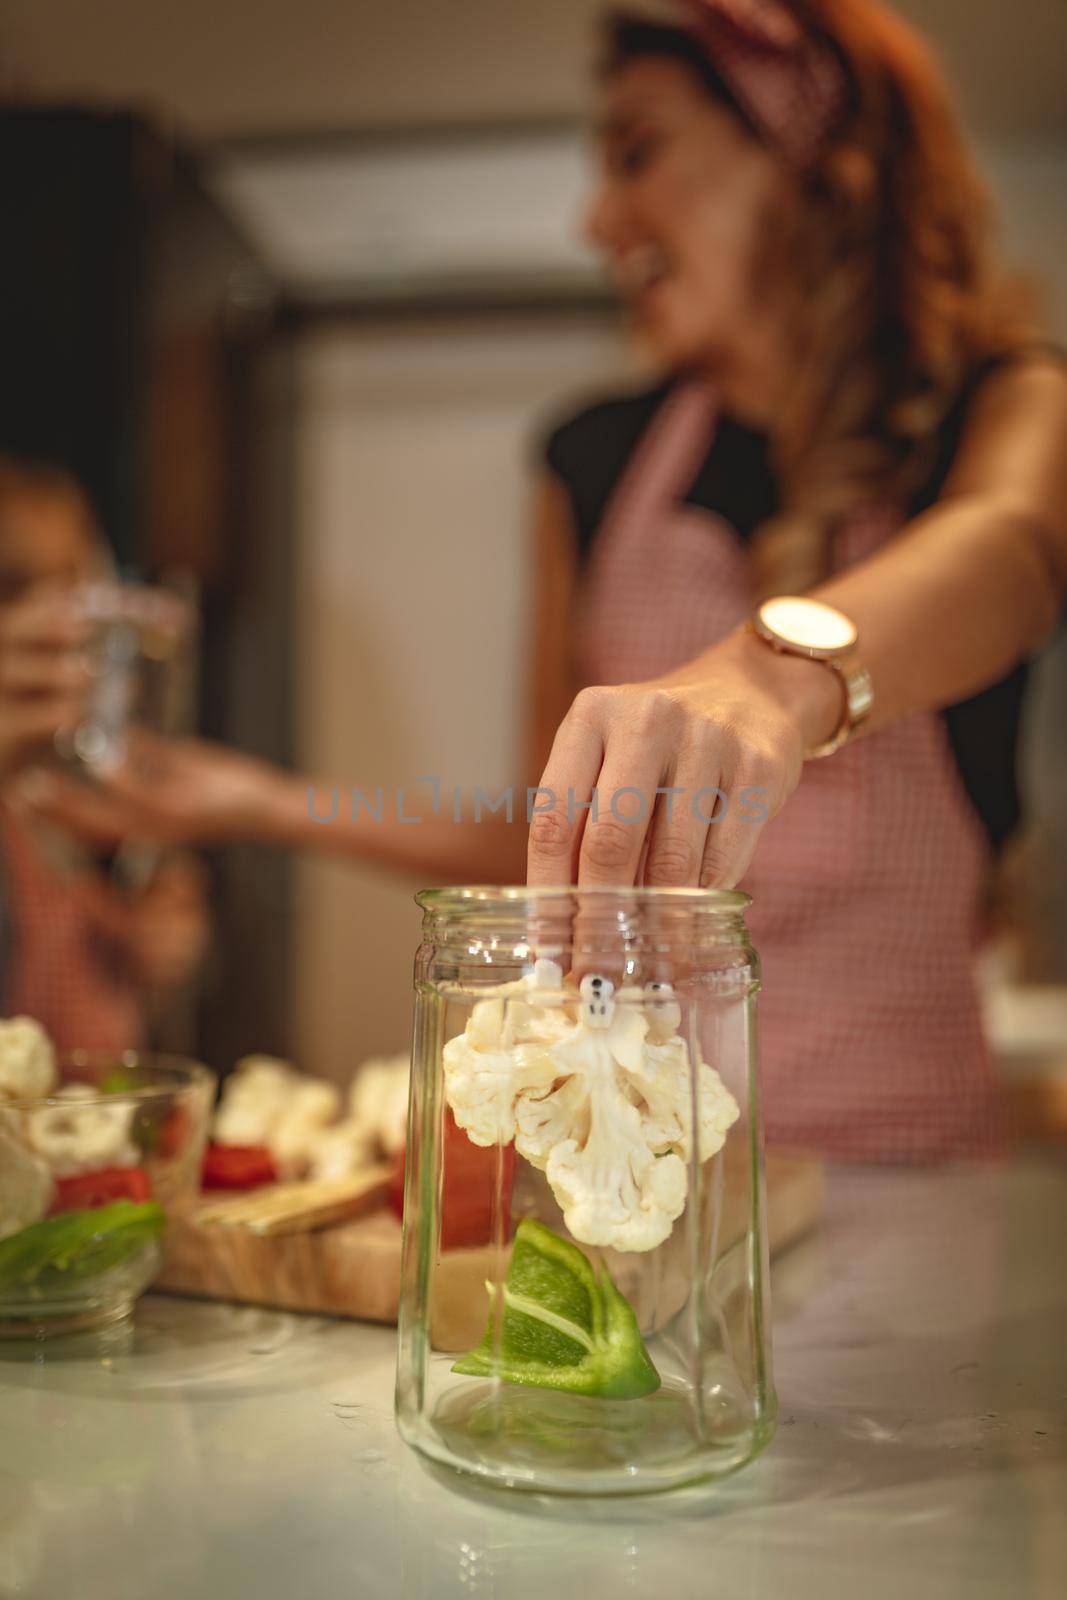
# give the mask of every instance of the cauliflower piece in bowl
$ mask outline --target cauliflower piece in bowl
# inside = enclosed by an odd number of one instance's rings
[[[54,1185],[46,1163],[26,1148],[20,1137],[14,1113],[0,1113],[0,1240],[13,1235],[46,1215],[53,1198]]]
[[[57,1090],[51,1104],[26,1112],[24,1120],[27,1144],[47,1165],[55,1178],[66,1178],[107,1168],[136,1166],[141,1161],[141,1154],[132,1138],[134,1107],[129,1101],[101,1099],[98,1091],[86,1084],[72,1083]]]
[[[50,1093],[56,1081],[57,1074],[54,1048],[45,1031],[35,1019],[27,1016],[18,1016],[0,1021],[0,1098],[23,1099],[43,1098]]]

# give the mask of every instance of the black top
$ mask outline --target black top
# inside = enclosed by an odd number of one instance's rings
[[[555,429],[547,439],[546,461],[569,495],[581,562],[587,558],[612,492],[638,442],[669,391],[667,383],[647,392],[595,403]],[[1019,822],[1020,802],[1016,769],[1019,728],[1028,672],[1025,662],[999,682],[942,713],[963,784],[994,846],[999,847]],[[779,506],[779,494],[766,437],[725,416],[719,420],[714,440],[681,502],[720,515],[745,541]],[[957,450],[968,408],[987,367],[974,378],[945,421],[933,470],[909,510],[915,517],[938,498]]]

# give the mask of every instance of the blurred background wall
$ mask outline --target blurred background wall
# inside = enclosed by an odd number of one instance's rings
[[[507,782],[515,755],[526,576],[523,513],[538,434],[568,403],[633,378],[630,358],[597,272],[577,240],[597,0],[391,0],[387,6],[352,0],[154,0],[6,0],[0,7],[0,80],[8,106],[63,103],[134,111],[165,148],[181,147],[196,168],[195,188],[243,242],[223,275],[218,315],[252,314],[255,381],[240,436],[257,440],[227,535],[240,549],[232,580],[213,589],[218,620],[206,676],[211,730],[327,778],[391,786],[427,772],[466,786]],[[206,1010],[207,1047],[220,1067],[241,1048],[291,1050],[308,1068],[342,1077],[365,1055],[406,1045],[410,964],[418,928],[409,884],[368,869],[311,861],[284,868],[254,850],[227,855],[229,926],[245,952]],[[1011,253],[1042,285],[1052,333],[1067,339],[1067,14],[1061,0],[911,0],[899,7],[928,31],[948,63],[998,194]],[[1027,759],[1036,831],[1044,840],[1043,959],[1067,978],[1067,874],[1064,652],[1061,644],[1032,697]],[[272,711],[264,724],[257,663],[272,662]]]

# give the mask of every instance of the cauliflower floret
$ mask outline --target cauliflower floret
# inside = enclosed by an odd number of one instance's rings
[[[672,985],[660,982],[653,982],[648,985],[644,995],[645,1011],[648,1027],[647,1037],[651,1043],[660,1044],[672,1041],[677,1034],[681,1024],[681,1007],[674,995]]]
[[[362,1122],[350,1118],[329,1127],[313,1130],[308,1142],[309,1167],[307,1176],[313,1180],[333,1180],[350,1176],[373,1164],[378,1154],[377,1142],[372,1131]]]
[[[14,1234],[45,1216],[52,1201],[54,1186],[46,1164],[26,1148],[19,1136],[13,1113],[0,1114],[0,1240]]]
[[[650,1250],[667,1238],[686,1203],[692,1120],[690,1057],[685,1041],[677,1033],[682,1013],[669,985],[654,984],[646,993],[628,986],[616,997],[610,981],[591,975],[582,980],[577,1016],[571,1019],[563,1007],[538,1009],[536,980],[526,979],[523,999],[485,998],[473,1008],[465,1034],[448,1042],[444,1050],[446,1096],[457,1122],[474,1142],[485,1146],[514,1140],[517,1152],[545,1173],[574,1239],[622,1250]],[[703,1161],[720,1149],[739,1108],[712,1068],[698,1062],[699,1152]],[[506,995],[523,986],[508,985]]]
[[[456,1121],[473,1143],[485,1147],[509,1143],[516,1134],[516,1113],[526,1096],[548,1091],[560,1074],[548,1043],[564,1039],[572,1027],[562,1007],[562,972],[556,963],[539,960],[532,973],[518,981],[502,986],[499,993],[474,1003],[465,1032],[447,1043],[443,1052],[448,1101]],[[537,1003],[543,991],[544,1004]]]
[[[684,1041],[675,1039],[666,1044],[646,1044],[639,1065],[627,1070],[631,1093],[636,1090],[647,1111],[645,1122],[653,1149],[674,1148],[687,1160],[691,1152],[691,1127],[692,1115],[689,1054]],[[706,1161],[722,1147],[727,1131],[739,1115],[738,1105],[719,1077],[705,1062],[698,1063],[698,1119],[700,1160]]]
[[[41,1025],[33,1017],[17,1016],[10,1019],[0,1020],[0,1098],[24,1099],[45,1097],[51,1092],[56,1080],[55,1053],[51,1042]]]
[[[739,1118],[740,1110],[738,1104],[718,1074],[708,1064],[701,1062],[699,1066],[698,1104],[699,1110],[698,1135],[698,1155],[701,1162],[707,1161],[723,1147],[727,1132]],[[683,1154],[689,1155],[688,1136],[683,1145]]]
[[[243,1058],[224,1084],[221,1101],[214,1121],[214,1136],[220,1143],[234,1145],[269,1145],[271,1132],[288,1108],[293,1092],[302,1080],[291,1064],[273,1057],[253,1055]]]
[[[580,1075],[567,1076],[553,1089],[559,1070],[554,1056],[547,1050],[543,1050],[543,1077],[545,1092],[539,1095],[521,1095],[517,1098],[514,1112],[516,1149],[537,1169],[545,1170],[553,1150],[566,1140],[573,1139],[584,1146],[590,1131],[590,1101],[586,1084]]]
[[[522,1092],[548,1091],[557,1077],[555,1062],[542,1044],[566,1036],[571,1026],[563,1007],[562,972],[557,963],[542,959],[521,979],[500,985],[473,1005],[464,1032],[446,1043],[443,1053],[447,1100],[457,1123],[477,1145],[486,1147],[509,1142],[516,1134],[516,1113],[527,1104]]]
[[[267,1146],[283,1176],[293,1178],[308,1175],[317,1178],[344,1176],[365,1166],[377,1152],[379,1129],[356,1116],[338,1123],[342,1093],[331,1081],[303,1076],[291,1063],[270,1056],[244,1057],[226,1083],[214,1126],[215,1137],[223,1144]],[[392,1101],[382,1109],[382,1143],[397,1119]],[[389,1080],[395,1102],[395,1063],[373,1063],[376,1068],[389,1067]],[[406,1106],[407,1061],[404,1057],[404,1097]]]
[[[689,1050],[678,1032],[681,1022],[681,1008],[669,984],[649,984],[645,1008],[649,1026],[646,1041],[637,1063],[627,1066],[631,1086],[645,1103],[653,1148],[673,1147],[686,1159],[690,1156],[692,1111]],[[701,1162],[707,1160],[722,1147],[727,1131],[739,1116],[739,1107],[717,1073],[702,1060],[697,1065],[698,1143]]]
[[[53,1104],[26,1113],[24,1121],[27,1143],[46,1163],[56,1178],[65,1178],[110,1167],[127,1167],[139,1164],[142,1155],[131,1137],[135,1107],[119,1099],[101,1100],[97,1090],[88,1085],[74,1083],[56,1090]]]
[[[316,1138],[336,1119],[340,1105],[340,1092],[334,1084],[323,1080],[308,1079],[299,1082],[293,1090],[280,1119],[269,1132],[267,1142],[280,1170],[287,1176],[299,1176],[309,1163]]]
[[[473,1143],[485,1147],[509,1143],[516,1136],[516,1110],[525,1092],[548,1091],[556,1079],[557,1069],[551,1054],[544,1047],[480,1048],[474,1040],[462,1034],[445,1045],[444,1063],[449,1103],[458,1126],[464,1129]]]
[[[349,1090],[349,1105],[351,1118],[362,1125],[387,1156],[395,1155],[404,1148],[406,1140],[410,1063],[408,1055],[398,1055],[393,1057],[372,1059],[364,1063],[357,1073]]]
[[[675,1219],[684,1211],[687,1191],[687,1172],[684,1162],[674,1153],[654,1157],[635,1126],[625,1147],[612,1146],[610,1152],[602,1149],[603,1138],[590,1139],[583,1151],[573,1139],[555,1147],[545,1171],[572,1236],[585,1243],[634,1252],[652,1250],[670,1236]]]
[[[626,1094],[627,1079],[643,1067],[647,1021],[640,1011],[614,1005],[608,984],[594,978],[582,980],[583,1012],[568,1039],[541,1051],[563,1084],[520,1113],[516,1150],[544,1170],[572,1237],[584,1243],[630,1250],[649,1250],[666,1239],[686,1203],[687,1177],[684,1161],[668,1149],[670,1141]]]

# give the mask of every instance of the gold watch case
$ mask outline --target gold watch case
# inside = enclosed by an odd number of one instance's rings
[[[854,655],[859,641],[858,628],[845,614],[825,602],[802,596],[777,596],[762,602],[749,622],[754,633],[770,647],[780,652],[823,662],[834,672],[842,688],[842,714],[837,727],[830,739],[807,755],[807,759],[817,759],[830,755],[844,744],[871,712],[873,696],[870,674]]]

